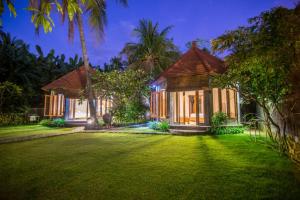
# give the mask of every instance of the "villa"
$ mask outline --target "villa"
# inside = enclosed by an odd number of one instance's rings
[[[81,94],[86,85],[86,70],[84,66],[81,67],[70,72],[56,80],[55,80],[42,88],[46,93],[44,99],[44,116],[53,118],[58,117],[63,118],[68,121],[86,121],[90,115],[88,101],[85,99],[81,99]],[[97,117],[103,116],[106,112],[107,114],[112,105],[111,100],[97,97],[94,101],[96,107]],[[94,73],[94,71],[91,67],[91,73]]]
[[[214,75],[223,73],[227,70],[223,61],[198,48],[194,42],[191,48],[179,58],[177,62],[176,62],[159,75],[155,81],[151,83],[152,89],[150,103],[150,111],[152,119],[161,120],[167,120],[172,125],[188,125],[192,126],[199,125],[208,126],[212,123],[210,121],[212,114],[220,111],[226,113],[231,122],[239,122],[240,115],[239,100],[238,92],[232,89],[227,89],[213,88],[211,85],[211,79]]]
[[[221,112],[226,113],[231,122],[239,122],[240,115],[239,100],[238,92],[232,89],[228,89],[213,88],[211,85],[211,80],[214,75],[223,73],[227,70],[223,61],[216,57],[200,49],[193,43],[192,47],[185,53],[172,65],[162,72],[151,85],[152,88],[150,100],[150,115],[152,119],[161,120],[167,120],[171,125],[210,126],[212,113]],[[44,116],[51,117],[61,117],[68,121],[81,121],[85,122],[90,116],[88,103],[86,99],[81,99],[81,93],[86,84],[86,69],[82,66],[55,80],[42,88],[46,92],[44,102]],[[100,117],[109,112],[112,105],[111,100],[98,97],[94,100],[96,108],[97,116]],[[94,73],[93,68],[90,73]]]

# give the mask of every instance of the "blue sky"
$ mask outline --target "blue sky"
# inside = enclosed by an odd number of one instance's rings
[[[101,65],[113,56],[117,55],[127,42],[135,40],[131,30],[138,24],[139,19],[148,19],[159,23],[160,27],[173,26],[169,36],[182,51],[186,50],[185,44],[189,41],[199,38],[210,40],[222,34],[227,30],[235,29],[239,26],[247,24],[247,19],[276,6],[293,7],[297,0],[187,0],[183,1],[175,0],[129,0],[129,7],[125,8],[117,4],[115,0],[107,0],[108,23],[105,31],[105,35],[102,41],[97,40],[94,36],[91,29],[86,27],[85,31],[90,62],[94,65]],[[12,18],[6,9],[3,18],[3,29],[18,38],[23,40],[30,45],[31,50],[35,52],[35,45],[37,44],[41,46],[44,52],[48,52],[51,49],[55,49],[55,52],[59,54],[64,53],[67,57],[74,56],[76,53],[81,55],[81,50],[77,31],[73,42],[68,41],[67,36],[67,26],[61,23],[58,16],[53,15],[55,26],[51,33],[45,34],[41,31],[39,37],[35,34],[33,25],[30,21],[30,13],[24,9],[27,5],[27,1],[23,0],[22,2],[16,1],[17,14],[17,18]]]

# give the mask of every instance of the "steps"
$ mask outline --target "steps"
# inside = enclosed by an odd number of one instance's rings
[[[208,134],[210,126],[198,126],[180,125],[171,125],[170,128],[170,133],[177,135],[199,135]]]

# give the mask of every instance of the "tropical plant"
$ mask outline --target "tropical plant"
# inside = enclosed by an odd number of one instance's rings
[[[195,43],[197,47],[209,53],[211,52],[211,46],[209,41],[205,39],[198,38],[192,41],[190,41],[186,43],[186,46],[189,50],[192,46],[194,42]]]
[[[5,4],[5,2],[11,14],[13,14],[14,17],[18,16],[17,15],[13,1],[14,0],[0,0],[0,16],[1,18],[4,11]],[[2,26],[2,21],[0,17],[0,26]]]
[[[150,121],[148,124],[148,126],[150,129],[157,130],[159,129],[158,124],[160,124],[156,121]]]
[[[25,98],[24,97],[25,104],[29,102],[27,101],[35,95],[37,90],[40,90],[37,87],[40,76],[39,72],[35,64],[35,56],[29,52],[29,45],[25,44],[23,41],[9,35],[11,34],[0,31],[0,82],[8,81],[16,84],[23,87]]]
[[[159,122],[158,125],[158,129],[164,132],[168,132],[170,127],[169,123],[166,121],[161,121],[163,122]]]
[[[0,126],[8,126],[23,125],[28,123],[28,121],[25,116],[24,114],[20,113],[0,113]]]
[[[0,83],[0,113],[6,113],[14,111],[20,111],[23,105],[22,102],[22,89],[17,85],[13,83],[6,81],[2,83]]]
[[[126,66],[126,64],[122,59],[121,57],[115,57],[111,58],[109,63],[104,63],[104,68],[103,66],[104,72],[109,72],[114,70],[118,70],[121,71],[125,70]]]
[[[119,120],[124,122],[128,122],[128,120],[137,120],[146,109],[143,109],[144,103],[144,99],[148,97],[149,89],[147,83],[149,80],[147,74],[142,70],[138,70],[128,69],[124,71],[119,71],[103,72],[97,71],[93,77],[93,87],[96,92],[97,90],[97,95],[105,98],[112,99],[112,105],[111,114]]]
[[[212,125],[213,127],[217,127],[221,125],[223,125],[227,122],[228,118],[226,113],[222,112],[217,112],[213,114],[211,121],[212,121]]]
[[[299,26],[300,22],[300,4],[294,9],[290,9],[279,7],[262,13],[258,16],[250,19],[248,27],[241,27],[236,30],[230,31],[219,37],[212,42],[213,50],[220,53],[225,51],[230,54],[225,58],[229,69],[225,74],[214,77],[213,84],[222,87],[229,87],[234,88],[239,91],[242,96],[244,101],[253,101],[259,105],[264,113],[266,126],[270,137],[279,144],[280,149],[284,152],[288,152],[287,135],[286,131],[287,127],[287,122],[291,113],[295,107],[296,101],[287,109],[284,109],[287,97],[291,91],[291,87],[298,87],[291,85],[290,79],[294,76],[298,76],[293,73],[299,69],[299,46],[300,30]],[[275,119],[277,114],[281,122]],[[285,114],[284,110],[289,110]]]
[[[39,124],[43,126],[52,127],[53,125],[53,120],[49,119],[44,119],[40,121]]]
[[[143,19],[139,21],[139,25],[134,29],[134,33],[138,39],[137,43],[130,42],[126,44],[121,53],[122,54],[127,56],[128,62],[130,68],[138,69],[142,69],[146,71],[153,78],[161,72],[178,58],[180,54],[178,48],[174,44],[172,39],[167,38],[167,36],[170,31],[172,27],[168,26],[160,31],[159,28],[159,24],[148,20]]]
[[[77,24],[81,43],[83,60],[86,71],[86,82],[85,95],[88,99],[90,110],[90,114],[94,125],[98,125],[98,121],[96,118],[96,111],[95,106],[93,102],[95,98],[92,89],[91,84],[91,76],[85,38],[84,33],[83,19],[83,15],[86,15],[88,18],[90,27],[92,27],[94,31],[99,37],[103,37],[104,29],[105,24],[106,25],[106,0],[71,0],[55,1],[35,0],[31,0],[30,3],[29,10],[32,11],[32,21],[38,31],[40,27],[44,27],[44,33],[51,32],[54,25],[54,23],[50,16],[52,9],[52,4],[55,4],[58,12],[62,15],[63,22],[67,18],[69,28],[68,33],[69,39],[72,39],[74,35],[74,30],[75,24]],[[127,0],[118,0],[122,5],[127,6]]]

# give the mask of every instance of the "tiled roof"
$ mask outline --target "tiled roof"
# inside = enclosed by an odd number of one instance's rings
[[[154,83],[158,83],[159,82],[163,79],[170,77],[190,76],[199,75],[210,75],[216,73],[224,73],[226,70],[226,68],[223,61],[220,59],[204,51],[197,48],[195,44],[193,44],[193,46],[185,53],[172,65],[162,72],[154,82]]]
[[[51,90],[57,90],[62,91],[68,95],[71,96],[77,96],[79,92],[85,88],[86,84],[86,70],[84,66],[82,66],[72,71],[57,79],[43,87],[42,86],[42,90],[49,92]],[[94,73],[94,70],[91,68],[90,67],[91,73]]]

